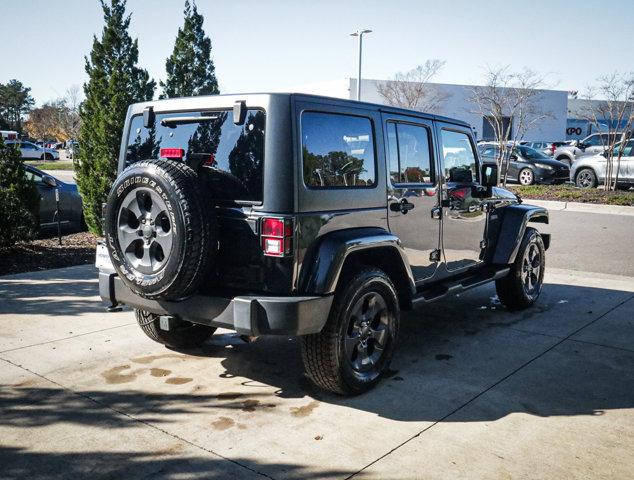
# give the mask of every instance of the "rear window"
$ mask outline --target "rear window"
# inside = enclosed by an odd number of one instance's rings
[[[202,166],[215,185],[210,189],[214,198],[219,199],[262,202],[263,180],[265,115],[263,110],[249,109],[244,125],[233,124],[232,110],[204,112],[172,112],[164,114],[157,113],[154,125],[149,128],[144,128],[142,115],[134,116],[131,121],[126,152],[126,166],[142,160],[159,158],[167,153],[165,149],[180,149],[183,161],[194,168]]]
[[[349,115],[314,112],[304,112],[301,117],[303,172],[304,182],[308,187],[317,188],[354,188],[373,187],[375,183],[375,164],[374,141],[372,123],[369,118]]]

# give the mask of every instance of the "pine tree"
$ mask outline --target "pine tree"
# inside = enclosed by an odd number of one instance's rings
[[[40,197],[34,182],[27,177],[25,168],[19,149],[5,145],[0,137],[0,205],[2,205],[2,215],[0,215],[0,249],[9,247],[20,241],[32,239],[37,230],[39,213]]]
[[[185,18],[183,27],[179,29],[172,54],[166,61],[166,68],[167,76],[166,81],[159,83],[163,89],[162,98],[168,98],[215,94],[219,93],[214,64],[211,58],[211,40],[205,33],[203,29],[204,16],[198,12],[196,4],[186,0],[184,11]]]
[[[156,85],[150,78],[146,70],[137,67],[138,57],[138,41],[132,39],[128,32],[131,16],[125,14],[126,0],[111,0],[107,5],[105,0],[101,0],[105,23],[100,41],[95,35],[90,56],[85,59],[86,64],[85,68],[90,80],[84,84],[85,99],[80,111],[82,123],[80,134],[80,153],[76,167],[77,183],[83,198],[85,218],[90,230],[98,235],[102,232],[101,207],[117,174],[118,155],[124,123],[128,106],[133,103],[152,99]]]

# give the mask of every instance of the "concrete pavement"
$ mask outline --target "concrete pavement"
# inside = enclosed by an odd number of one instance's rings
[[[497,303],[492,286],[484,287],[403,317],[401,344],[389,376],[372,392],[356,398],[340,398],[315,391],[303,377],[297,339],[263,338],[247,345],[230,332],[220,332],[203,348],[182,354],[153,343],[140,332],[130,311],[106,314],[98,300],[95,272],[91,265],[0,278],[0,462],[3,477],[56,478],[263,478],[634,478],[634,278],[549,268],[544,292],[536,307],[511,315]]]

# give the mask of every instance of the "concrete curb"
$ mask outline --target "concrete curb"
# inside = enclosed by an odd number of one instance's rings
[[[584,203],[577,202],[551,201],[523,198],[524,203],[543,207],[551,210],[579,212],[616,215],[634,216],[634,206],[626,206]]]

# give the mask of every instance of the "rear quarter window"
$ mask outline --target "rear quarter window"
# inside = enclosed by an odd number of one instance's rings
[[[366,117],[341,114],[308,111],[301,114],[301,122],[303,174],[304,184],[310,188],[365,188],[374,187],[376,183],[375,155],[373,125],[371,120]]]

